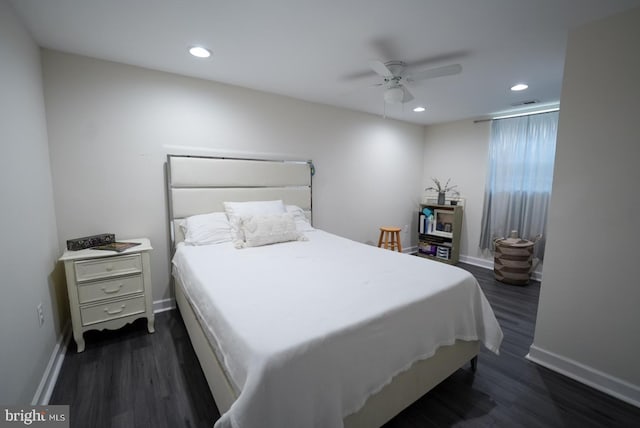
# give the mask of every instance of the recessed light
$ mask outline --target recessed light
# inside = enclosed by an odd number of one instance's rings
[[[519,83],[511,87],[511,91],[522,91],[527,89],[528,87],[528,85],[523,83]]]
[[[201,58],[208,58],[211,54],[209,50],[205,48],[198,46],[194,46],[189,49],[190,54],[196,57]]]
[[[415,108],[412,110],[415,112],[424,112],[426,110],[425,107],[423,107],[420,106]]]

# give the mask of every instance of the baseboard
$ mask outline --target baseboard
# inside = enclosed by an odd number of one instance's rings
[[[493,270],[494,266],[494,261],[492,260],[464,255],[460,255],[459,260],[461,262],[484,268],[486,269]],[[537,281],[542,282],[542,278],[543,272],[540,270],[534,270],[531,274],[531,278]]]
[[[175,299],[171,298],[167,298],[169,299],[158,300],[153,302],[153,311],[154,313],[158,313],[166,311],[175,309],[176,308],[176,304]]]
[[[640,407],[640,387],[580,363],[571,359],[531,345],[530,351],[525,358],[535,363],[566,376],[637,407]]]
[[[459,255],[459,261],[465,263],[480,267],[491,270],[493,270],[494,264],[493,260],[484,259],[484,258],[473,257],[465,255]]]
[[[31,403],[33,405],[48,405],[50,399],[66,354],[67,347],[70,339],[72,330],[70,320],[63,329],[62,333],[58,338],[42,377]]]

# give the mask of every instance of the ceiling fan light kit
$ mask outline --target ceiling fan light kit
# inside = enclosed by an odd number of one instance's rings
[[[395,104],[402,103],[404,99],[404,92],[401,86],[396,86],[386,89],[384,93],[384,99],[386,103]]]

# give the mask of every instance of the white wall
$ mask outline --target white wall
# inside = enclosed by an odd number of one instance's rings
[[[481,252],[479,245],[489,142],[490,136],[490,122],[473,123],[471,119],[435,125],[426,127],[425,141],[423,189],[433,185],[432,176],[441,180],[452,179],[452,183],[458,185],[458,189],[465,200],[460,254],[463,261],[469,261],[482,264],[484,259],[490,259],[489,263],[493,262],[491,253]]]
[[[312,159],[316,167],[313,191],[314,226],[363,242],[377,242],[378,228],[382,224],[411,225],[414,232],[423,171],[424,127],[236,87],[130,66],[52,51],[43,51],[43,62],[46,106],[60,246],[69,238],[111,231],[119,239],[141,236],[149,237],[155,249],[152,255],[152,276],[155,301],[170,298],[166,201],[163,168],[167,153],[224,154]]]
[[[640,86],[638,79],[640,75],[640,8],[582,27],[572,32],[569,38],[561,103],[553,192],[549,216],[544,279],[542,285],[534,342],[529,355],[533,360],[619,396],[640,406],[640,281],[637,268],[640,255],[640,236],[638,186],[640,182],[640,129],[638,125]]]
[[[2,201],[0,212],[0,232],[3,244],[0,249],[0,267],[2,287],[0,302],[0,404],[30,404],[61,331],[61,325],[66,319],[64,283],[55,267],[59,253],[46,127],[39,50],[6,1],[0,0],[0,141],[2,145],[0,160],[0,197]],[[46,323],[40,328],[35,306],[42,302]]]

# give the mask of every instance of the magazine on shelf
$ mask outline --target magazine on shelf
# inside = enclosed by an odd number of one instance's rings
[[[135,246],[140,245],[140,243],[130,242],[112,242],[112,243],[91,247],[91,249],[100,250],[113,251],[118,252],[122,252],[126,250]]]

